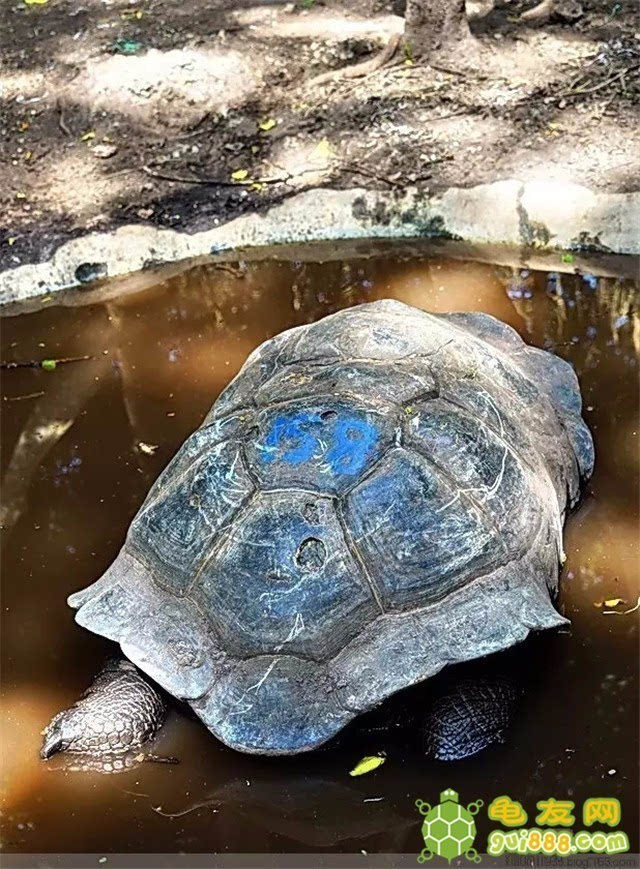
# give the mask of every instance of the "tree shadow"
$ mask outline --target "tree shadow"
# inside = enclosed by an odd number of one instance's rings
[[[46,19],[23,7],[12,9],[7,34],[16,47],[7,54],[8,95],[0,103],[8,132],[4,153],[14,169],[2,197],[7,205],[4,238],[15,242],[0,247],[0,260],[7,266],[45,257],[60,241],[82,231],[103,229],[134,221],[194,231],[252,210],[260,211],[302,189],[315,186],[401,188],[411,184],[435,187],[476,183],[514,174],[512,155],[527,151],[541,164],[582,162],[596,181],[628,190],[634,167],[610,164],[611,136],[618,136],[622,162],[634,162],[629,150],[640,111],[634,99],[637,69],[627,38],[635,20],[629,2],[622,2],[620,15],[604,23],[597,17],[579,29],[554,25],[534,33],[512,22],[512,6],[499,8],[478,25],[483,41],[491,44],[504,69],[494,76],[489,69],[461,75],[396,59],[393,65],[363,79],[313,86],[316,70],[349,65],[384,40],[384,35],[341,38],[319,33],[285,37],[277,29],[284,16],[302,16],[303,10],[285,11],[286,3],[217,1],[204,7],[195,0],[179,4],[158,0],[141,19],[131,18],[129,6],[119,0],[106,19],[116,27],[98,28],[96,0],[78,10],[66,3],[52,7]],[[148,95],[134,93],[131,80],[122,79],[123,105],[117,105],[117,87],[103,104],[85,86],[88,74],[112,55],[116,37],[142,41],[140,52],[127,59],[133,71],[152,45],[160,65],[170,52],[184,51],[185,65],[204,55],[215,65],[216,52],[234,51],[246,59],[249,79],[255,69],[256,80],[221,109],[215,101],[226,95],[223,81],[212,102],[191,100],[187,85],[181,91],[169,75],[158,77],[157,115],[150,111]],[[280,166],[305,160],[304,155],[325,138],[333,153],[315,172],[255,189],[248,185],[230,186],[232,173],[240,170],[256,181],[278,175]],[[335,1],[313,7],[320,24],[336,17],[354,22],[388,21],[393,3]],[[608,102],[617,119],[600,118],[603,132],[594,131],[578,116]],[[93,146],[112,141],[118,152],[103,161]],[[610,51],[610,62],[585,64],[584,57]],[[36,75],[22,91],[10,76]],[[259,17],[260,29],[241,19],[246,11]],[[551,125],[561,126],[569,116],[571,126],[565,138]],[[259,128],[266,117],[277,122],[267,133]],[[170,181],[147,173],[147,169],[183,180]],[[191,73],[196,87],[202,72],[197,63]],[[447,128],[432,126],[444,118],[454,119]],[[532,39],[532,52],[521,43]],[[571,180],[583,179],[578,168]]]

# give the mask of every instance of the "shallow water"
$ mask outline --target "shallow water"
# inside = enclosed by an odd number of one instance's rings
[[[628,280],[534,273],[524,277],[506,267],[444,259],[384,257],[326,264],[278,262],[199,267],[143,292],[88,306],[55,307],[3,320],[2,361],[91,356],[89,360],[60,364],[53,372],[24,368],[3,372],[2,751],[2,845],[7,852],[257,852],[312,851],[417,853],[422,846],[416,798],[435,802],[444,786],[457,788],[463,802],[506,794],[524,803],[533,821],[536,801],[552,797],[580,802],[589,796],[614,796],[622,801],[622,826],[638,853],[638,612],[620,616],[595,605],[618,597],[629,610],[638,598],[638,359],[640,347],[639,289]],[[505,661],[526,692],[506,744],[454,765],[427,761],[407,727],[378,728],[381,716],[368,716],[350,726],[336,745],[298,758],[272,759],[239,755],[217,742],[197,720],[176,707],[154,750],[180,758],[177,765],[146,763],[122,774],[74,773],[38,759],[41,730],[53,713],[78,698],[112,646],[75,625],[64,598],[98,577],[117,554],[130,521],[155,478],[256,345],[285,328],[315,320],[344,306],[391,296],[429,311],[482,310],[510,323],[529,343],[550,348],[574,364],[581,380],[586,418],[596,439],[596,469],[579,510],[568,520],[560,608],[572,621],[571,628],[529,639]],[[403,721],[424,707],[431,688],[429,682],[391,700],[392,720]],[[387,762],[374,773],[352,780],[347,772],[364,754],[386,750]],[[481,850],[487,824],[479,821]]]

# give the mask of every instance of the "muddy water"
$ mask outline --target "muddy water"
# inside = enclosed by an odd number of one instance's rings
[[[195,269],[143,292],[89,306],[53,307],[3,320],[2,361],[87,356],[89,360],[59,365],[54,372],[20,369],[3,372],[3,471],[2,656],[3,848],[10,852],[248,852],[317,851],[417,853],[421,846],[415,798],[436,802],[441,788],[454,786],[464,802],[506,793],[523,802],[533,822],[536,801],[552,796],[580,802],[590,796],[613,796],[622,800],[622,827],[638,852],[638,614],[606,614],[599,602],[621,597],[620,610],[630,609],[638,597],[638,287],[625,280],[536,273],[523,277],[507,268],[441,259],[377,259],[327,263],[265,263]],[[239,755],[220,744],[183,710],[173,710],[155,752],[180,758],[177,765],[144,764],[119,775],[80,774],[38,761],[39,732],[53,713],[79,696],[110,649],[109,643],[75,626],[64,597],[97,578],[117,554],[129,523],[157,475],[256,345],[282,329],[314,320],[345,306],[391,296],[430,311],[483,310],[514,326],[530,344],[551,348],[574,364],[581,378],[587,420],[596,439],[597,466],[580,509],[568,522],[560,609],[572,620],[571,629],[530,639],[505,661],[526,692],[506,744],[456,764],[429,763],[421,753],[415,729],[398,726],[426,706],[430,683],[393,698],[388,709],[351,725],[335,746],[294,759],[268,759]],[[385,750],[388,762],[374,773],[354,780],[346,773],[363,754]],[[482,850],[487,823],[480,821]]]

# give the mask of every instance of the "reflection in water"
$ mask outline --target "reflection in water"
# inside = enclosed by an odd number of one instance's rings
[[[624,830],[637,842],[637,613],[609,617],[594,603],[621,597],[630,609],[638,596],[638,357],[640,345],[639,289],[623,279],[534,272],[454,260],[383,258],[325,263],[271,262],[199,267],[140,293],[75,308],[53,308],[5,319],[2,337],[2,361],[90,355],[93,359],[47,371],[18,368],[3,375],[3,469],[2,752],[3,840],[7,851],[343,851],[418,852],[421,846],[415,798],[431,800],[448,784],[470,799],[506,793],[529,804],[552,795],[577,801],[602,793],[621,798]],[[427,760],[412,722],[439,686],[435,680],[400,694],[379,711],[357,721],[326,749],[302,757],[273,759],[238,755],[218,743],[185,709],[175,709],[153,749],[158,755],[179,757],[178,766],[147,763],[117,775],[73,774],[38,761],[39,733],[52,714],[77,699],[111,649],[109,643],[75,626],[64,597],[98,577],[117,554],[130,521],[153,481],[254,347],[280,330],[314,320],[348,305],[391,296],[430,311],[483,310],[514,326],[528,342],[549,348],[573,363],[580,376],[588,421],[596,440],[596,470],[579,511],[569,520],[560,606],[572,622],[571,629],[529,639],[507,662],[510,676],[521,681],[525,697],[505,744],[453,765]],[[361,755],[386,750],[388,762],[373,774],[351,781],[347,774]]]

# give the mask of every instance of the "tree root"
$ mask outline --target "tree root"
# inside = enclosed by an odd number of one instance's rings
[[[532,24],[541,24],[547,21],[553,12],[556,4],[556,0],[543,0],[531,9],[523,13],[519,16],[520,20]]]
[[[364,62],[347,67],[321,74],[312,79],[310,83],[312,85],[324,84],[333,81],[363,77],[380,69],[392,59],[400,43],[401,38],[401,34],[393,34],[390,38],[386,46],[375,56]]]

